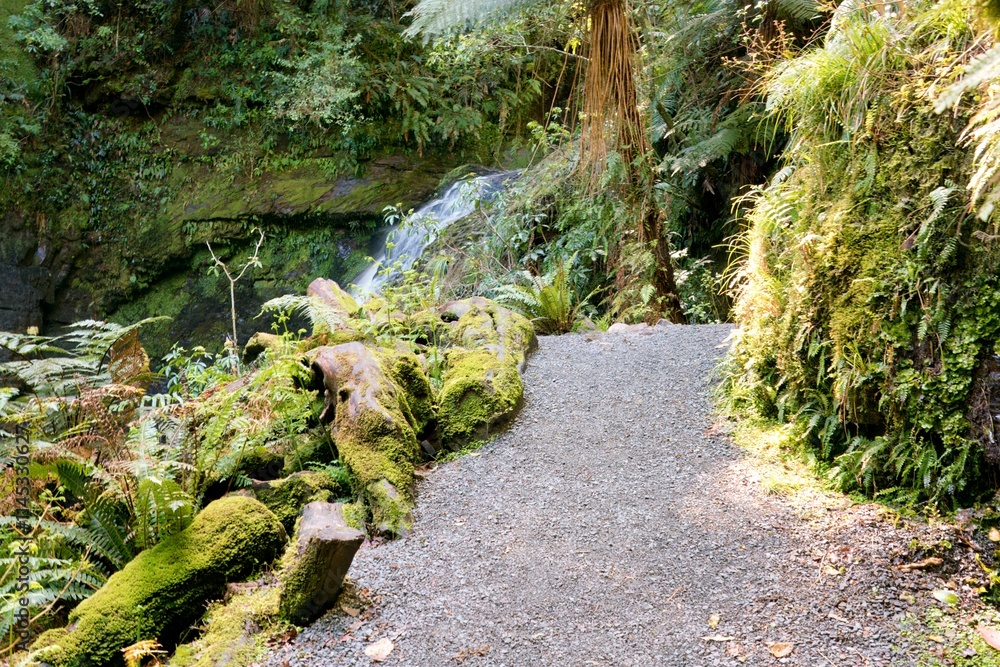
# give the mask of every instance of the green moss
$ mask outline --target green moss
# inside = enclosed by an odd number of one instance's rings
[[[397,488],[389,484],[385,478],[368,485],[366,489],[366,495],[372,509],[372,521],[380,532],[395,535],[401,535],[406,533],[412,525],[413,520],[411,515],[412,503],[408,498],[400,493]]]
[[[523,385],[514,359],[503,361],[491,351],[482,349],[472,350],[457,348],[448,351],[446,355],[447,368],[439,400],[440,404],[438,418],[442,444],[453,450],[473,439],[480,439],[487,436],[491,428],[510,418],[520,405],[523,395]]]
[[[39,646],[57,645],[59,649],[50,649],[46,661],[58,667],[97,667],[123,665],[122,649],[142,639],[156,639],[165,646],[171,645],[200,614],[205,602],[222,596],[228,582],[238,581],[275,559],[286,541],[285,532],[275,516],[257,500],[240,496],[229,496],[213,502],[200,512],[189,527],[141,554],[108,580],[104,586],[69,614],[70,630],[43,634],[38,641]]]
[[[400,406],[416,434],[421,434],[436,416],[433,391],[429,381],[425,374],[418,358],[410,350],[398,345],[397,348],[385,351],[382,356],[384,371],[402,391],[398,395]]]
[[[10,17],[23,11],[29,0],[0,0],[0,79],[6,78],[16,85],[23,85],[31,89],[36,85],[38,75],[36,67],[31,59],[18,44],[14,34],[8,24]]]
[[[471,349],[489,346],[499,346],[497,353],[502,360],[512,359],[519,366],[524,363],[529,352],[537,347],[537,339],[531,322],[523,316],[506,309],[487,299],[476,297],[453,303],[452,308],[442,313],[445,318],[461,313],[450,329],[449,337],[452,344]]]
[[[328,474],[323,472],[301,471],[283,479],[258,485],[254,490],[256,497],[278,517],[287,532],[291,533],[303,507],[311,501],[329,501],[336,498],[341,491],[339,484]]]
[[[170,667],[246,667],[263,656],[267,649],[264,639],[275,633],[282,624],[278,617],[278,602],[279,590],[275,585],[235,594],[226,602],[213,604],[206,614],[201,635],[195,641],[179,646],[169,661]]]
[[[344,503],[342,507],[342,512],[347,525],[356,529],[363,530],[365,521],[367,514],[365,506],[361,503],[355,502],[353,503]]]

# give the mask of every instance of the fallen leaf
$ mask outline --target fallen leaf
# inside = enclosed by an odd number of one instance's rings
[[[936,557],[929,557],[917,562],[899,565],[897,567],[900,571],[907,572],[941,565],[944,561],[940,558]]]
[[[959,601],[958,597],[953,591],[942,589],[934,591],[932,595],[937,600],[943,603],[953,606],[957,605]]]
[[[360,609],[352,607],[346,605],[342,605],[341,608],[346,614],[352,617],[358,617],[360,614]]]
[[[1000,631],[994,629],[980,624],[977,628],[978,632],[989,646],[999,651],[1000,651]]]
[[[988,537],[991,541],[996,542],[1000,542],[1000,530],[996,527],[991,527],[988,532]]]
[[[945,638],[940,635],[933,634],[931,635],[927,635],[927,638],[932,641],[941,644],[945,643]]]
[[[364,653],[375,662],[380,662],[385,660],[394,648],[393,642],[386,637],[371,644],[364,649]]]
[[[838,576],[842,573],[840,569],[836,567],[829,565],[825,565],[824,570],[825,574],[832,576]]]
[[[774,643],[769,646],[770,653],[776,658],[783,658],[788,656],[794,651],[794,646],[789,643]]]
[[[726,636],[719,634],[714,635],[706,636],[701,638],[706,641],[719,642],[726,642],[734,640],[736,638],[733,636]]]
[[[717,628],[721,620],[721,618],[718,614],[714,614],[709,617],[708,622],[709,628],[713,629]]]

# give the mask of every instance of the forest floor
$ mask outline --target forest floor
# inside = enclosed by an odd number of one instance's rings
[[[977,623],[997,617],[979,603],[970,586],[977,569],[962,530],[955,525],[902,518],[882,507],[826,492],[775,494],[755,457],[734,445],[711,406],[712,372],[727,347],[728,326],[666,326],[631,332],[544,337],[525,374],[526,403],[513,425],[479,451],[425,471],[419,484],[413,531],[399,540],[366,542],[355,558],[340,605],[293,639],[270,650],[268,667],[344,665],[453,665],[659,665],[693,667],[715,665],[996,665],[1000,660],[972,631]],[[908,571],[898,568],[940,551],[942,563]],[[931,593],[953,589],[959,604],[938,602]]]

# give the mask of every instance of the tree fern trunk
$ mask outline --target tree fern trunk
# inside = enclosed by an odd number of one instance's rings
[[[580,169],[594,188],[605,167],[609,149],[618,152],[625,163],[627,178],[622,194],[636,213],[636,232],[641,243],[645,244],[654,258],[655,266],[652,279],[656,294],[651,320],[665,316],[676,322],[683,320],[671,259],[669,242],[663,233],[661,213],[654,203],[651,165],[647,163],[650,147],[639,108],[635,74],[638,40],[630,18],[626,0],[592,0],[589,10],[591,25],[589,56],[584,85],[584,118],[581,133],[581,152]]]

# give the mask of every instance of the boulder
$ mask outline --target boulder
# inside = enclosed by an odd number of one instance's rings
[[[529,353],[537,348],[537,339],[530,320],[480,296],[446,303],[439,308],[440,317],[448,326],[448,341],[453,347],[447,351],[443,382],[439,397],[438,422],[442,445],[454,451],[471,440],[486,437],[490,431],[512,417],[521,404],[523,389],[520,373],[524,368]]]
[[[58,667],[119,667],[124,665],[122,649],[140,640],[155,639],[168,648],[203,614],[206,602],[223,596],[228,582],[241,580],[275,559],[286,542],[286,533],[275,515],[257,500],[239,496],[228,496],[211,503],[198,514],[189,527],[139,555],[113,576],[95,593],[70,612],[68,627],[42,633],[32,648],[34,660]]]
[[[490,349],[502,360],[513,359],[519,370],[523,370],[528,354],[538,348],[537,338],[530,320],[483,297],[472,298],[449,302],[438,308],[441,319],[448,324],[448,342],[453,346],[475,349]]]
[[[413,426],[408,419],[404,391],[384,372],[377,353],[357,341],[330,347],[316,348],[311,354],[313,368],[336,379],[337,390],[331,410],[324,412],[325,418],[332,423],[331,430],[342,463],[352,475],[356,488],[369,502],[375,524],[388,526],[390,531],[397,534],[405,530],[404,522],[410,511],[414,463],[420,459],[420,449]],[[395,497],[371,493],[371,487],[383,479],[399,492]],[[332,383],[325,376],[322,380],[325,387]]]
[[[420,359],[408,348],[400,342],[394,349],[381,350],[379,354],[382,366],[386,373],[403,392],[398,394],[403,412],[419,437],[434,421],[436,414],[433,391]]]
[[[339,490],[339,486],[326,472],[300,471],[281,479],[270,481],[254,481],[252,488],[254,495],[275,514],[286,530],[291,532],[304,506],[314,501],[329,501]]]
[[[472,440],[486,437],[490,431],[513,417],[521,403],[523,395],[523,384],[515,361],[509,357],[504,361],[494,352],[488,349],[475,349],[453,348],[446,353],[446,370],[439,398],[438,424],[442,443],[447,448],[455,450]]]
[[[320,321],[314,320],[313,335],[319,337],[329,344],[335,344],[360,340],[364,337],[352,326],[352,319],[361,310],[356,301],[333,280],[318,277],[307,287],[307,294],[318,306],[322,317]]]
[[[323,278],[317,278],[307,287],[307,295],[317,299],[335,311],[343,315],[345,319],[355,316],[360,309],[354,298],[339,286],[335,281]]]
[[[280,573],[280,593],[279,608],[281,616],[296,624],[303,625],[313,620],[334,603],[355,554],[364,540],[364,533],[348,526],[344,518],[342,505],[323,502],[312,502],[305,506],[293,539],[283,558]]]
[[[262,332],[257,332],[252,336],[244,347],[243,358],[244,363],[251,363],[267,350],[279,344],[282,340],[281,336],[274,334]]]

